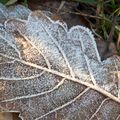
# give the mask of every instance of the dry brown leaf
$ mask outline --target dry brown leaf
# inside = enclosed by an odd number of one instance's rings
[[[5,11],[1,11],[2,4],[0,7],[0,18],[3,17],[4,19],[4,12],[7,16],[5,22],[0,24],[1,25],[0,30],[0,111],[20,112],[20,117],[24,120],[98,120],[120,120],[120,81],[119,77],[120,71],[120,61],[118,56],[114,56],[102,61],[99,55],[94,38],[90,31],[86,28],[81,26],[77,26],[73,27],[69,30],[67,29],[67,25],[58,21],[54,21],[40,11],[33,12],[29,15],[27,20],[21,20],[22,16],[21,16],[15,11],[14,15],[14,19]],[[24,12],[24,17],[27,18],[27,14]]]

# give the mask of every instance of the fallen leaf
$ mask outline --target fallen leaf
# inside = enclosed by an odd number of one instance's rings
[[[11,15],[5,12],[7,11],[1,11],[0,7],[0,16],[4,17],[3,13],[7,14],[4,25],[2,21],[1,26],[4,27],[0,29],[0,86],[2,86],[2,89],[0,89],[0,111],[20,112],[20,117],[24,120],[91,120],[120,120],[120,87],[119,83],[120,65],[120,60],[118,56],[113,56],[103,61],[101,61],[94,38],[90,30],[84,27],[80,26],[75,26],[68,30],[67,25],[58,21],[54,21],[46,15],[41,11],[35,11],[29,14],[29,16],[17,16],[11,19]],[[22,20],[20,19],[25,17],[29,19]],[[28,15],[25,12],[24,15]]]

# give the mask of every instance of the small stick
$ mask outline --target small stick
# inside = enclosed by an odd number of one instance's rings
[[[104,52],[104,56],[109,50],[110,43],[114,40],[113,39],[115,28],[117,16],[115,16],[112,22],[111,29],[110,33],[109,34],[108,38],[106,42],[106,48]]]
[[[57,13],[61,10],[65,3],[65,1],[62,1],[57,11]]]
[[[110,32],[107,40],[108,46],[108,48],[113,39],[115,28],[117,16],[115,16],[112,22],[111,29],[111,31]]]
[[[103,19],[109,22],[111,21],[107,19],[102,17],[98,16],[91,15],[80,12],[74,12],[70,11],[66,11],[64,12],[59,13],[61,14],[70,13],[83,16],[88,17],[100,19]]]

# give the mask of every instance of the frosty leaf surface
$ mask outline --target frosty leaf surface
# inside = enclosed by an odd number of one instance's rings
[[[80,26],[76,26],[68,29],[65,23],[62,23],[58,21],[53,21],[50,17],[46,16],[42,11],[27,12],[31,10],[25,8],[23,16],[21,15],[16,16],[16,10],[12,12],[15,16],[10,18],[7,12],[5,12],[9,10],[1,5],[0,8],[0,19],[5,18],[0,24],[1,25],[0,32],[0,111],[13,111],[20,112],[20,117],[24,120],[98,120],[120,120],[120,59],[118,56],[114,56],[103,61],[101,61],[94,38],[90,30],[84,27]],[[3,15],[3,9],[4,11],[6,16]]]

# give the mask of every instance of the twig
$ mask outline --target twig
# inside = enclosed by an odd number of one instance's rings
[[[115,28],[116,23],[117,15],[116,15],[113,20],[112,22],[111,29],[111,30],[108,37],[106,44],[107,45],[105,50],[104,53],[105,54],[107,54],[105,53],[109,51],[109,47],[111,43],[113,40],[113,39]]]
[[[102,40],[103,39],[102,36],[100,36],[93,28],[91,24],[90,27],[92,31],[96,36]]]
[[[57,11],[57,13],[61,10],[65,3],[65,1],[61,1],[61,3]]]
[[[107,42],[109,44],[112,42],[115,29],[116,22],[117,18],[117,15],[116,15],[113,20],[112,23],[111,27],[112,25],[111,30],[108,37]]]
[[[98,15],[101,14],[102,10],[103,10],[101,4],[101,2],[103,1],[99,0],[97,5],[96,12],[96,16],[100,16]],[[99,23],[100,25],[100,19],[96,19],[96,26],[97,32],[99,29],[99,25],[100,27]]]
[[[64,12],[59,13],[61,14],[70,13],[83,16],[88,17],[100,19],[103,19],[109,22],[111,22],[111,21],[105,18],[98,16],[90,15],[85,13],[79,12],[66,11]]]

